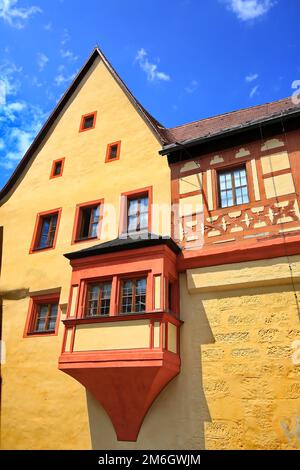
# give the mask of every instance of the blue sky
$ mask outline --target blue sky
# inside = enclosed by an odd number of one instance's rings
[[[292,82],[300,78],[300,53],[299,30],[300,0],[88,0],[0,0],[0,188],[4,185],[41,126],[72,79],[97,43],[133,93],[152,114],[166,126],[170,127],[209,116],[282,98],[293,94]]]

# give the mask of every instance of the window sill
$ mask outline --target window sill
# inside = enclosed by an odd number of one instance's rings
[[[32,254],[46,251],[51,250],[55,248],[54,246],[48,246],[50,247],[40,248],[34,248],[30,250],[30,254]]]
[[[24,338],[39,337],[57,336],[58,334],[59,333],[55,330],[51,331],[43,332],[27,332],[25,336],[24,334]]]
[[[81,239],[76,239],[71,243],[74,244],[75,244],[87,242],[95,240],[99,240],[98,236],[94,236],[94,237],[85,238]]]

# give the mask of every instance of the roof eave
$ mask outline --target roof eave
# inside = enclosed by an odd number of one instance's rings
[[[200,137],[178,142],[164,146],[162,150],[158,151],[161,156],[168,155],[177,151],[183,147],[190,147],[211,141],[217,140],[222,138],[231,136],[243,133],[256,128],[260,127],[264,124],[272,124],[280,121],[286,117],[293,117],[300,116],[300,110],[299,108],[296,110],[288,110],[279,114],[274,115],[268,118],[260,119],[250,123],[244,125],[226,129],[216,133]]]
[[[165,142],[157,128],[148,116],[147,112],[134,97],[130,91],[98,47],[95,47],[85,63],[80,70],[63,95],[40,130],[32,143],[17,166],[7,182],[0,191],[0,201],[3,200],[14,186],[29,163],[34,153],[40,145],[62,110],[86,73],[93,64],[97,57],[100,57],[110,71],[117,82],[121,87],[132,104],[147,124],[162,146]],[[159,128],[159,123],[156,124]]]

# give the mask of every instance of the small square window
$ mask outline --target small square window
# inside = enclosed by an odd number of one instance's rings
[[[75,222],[73,233],[73,239],[72,243],[91,239],[98,238],[99,230],[99,226],[101,219],[101,205],[102,201],[96,201],[93,203],[78,204],[76,211]]]
[[[32,242],[30,253],[41,250],[49,249],[55,247],[59,222],[60,218],[61,209],[51,212],[41,213],[37,215],[37,219]]]
[[[30,302],[29,310],[27,320],[25,328],[25,332],[24,336],[41,335],[53,335],[57,334],[58,326],[59,300],[59,294],[53,294],[46,296],[35,296],[31,297]]]
[[[218,180],[219,202],[220,207],[223,208],[248,203],[249,199],[247,179],[246,169],[243,165],[242,167],[234,168],[226,171],[222,171],[218,172]]]
[[[121,141],[118,141],[107,145],[106,157],[105,162],[108,162],[118,160],[120,156],[120,151]]]
[[[62,176],[64,165],[64,161],[65,159],[54,160],[53,162],[50,175],[50,179]]]
[[[94,128],[96,123],[96,120],[97,112],[93,112],[82,116],[80,126],[80,132],[89,130]]]

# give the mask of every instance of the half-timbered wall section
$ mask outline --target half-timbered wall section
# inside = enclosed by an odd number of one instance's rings
[[[300,231],[299,193],[300,187],[300,175],[297,168],[300,155],[296,144],[300,137],[299,130],[265,140],[257,141],[204,155],[171,165],[172,179],[172,199],[175,209],[173,221],[173,236],[186,249],[198,250],[219,245],[240,245],[250,240],[289,235]],[[236,184],[237,198],[232,197],[232,187]],[[244,201],[240,187],[244,187]],[[226,199],[226,183],[228,190]]]

